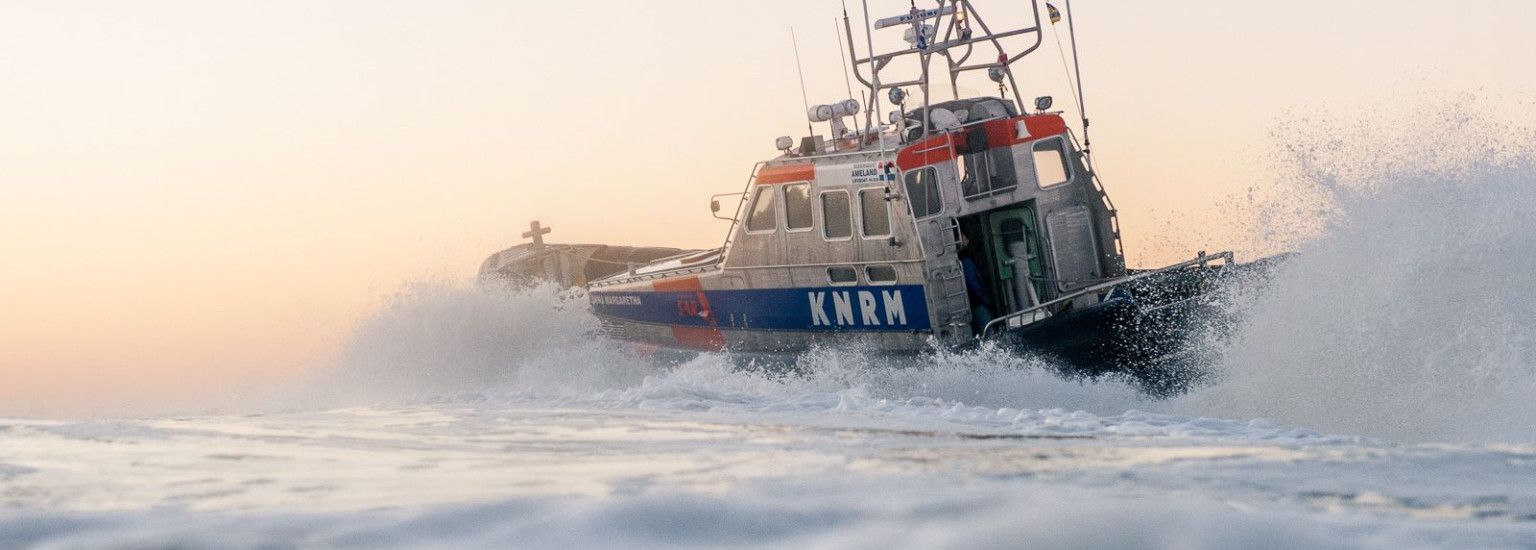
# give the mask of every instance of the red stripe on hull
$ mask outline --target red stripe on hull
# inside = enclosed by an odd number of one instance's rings
[[[683,277],[658,280],[652,283],[653,289],[658,292],[702,291],[702,286],[697,276]]]
[[[709,328],[674,326],[670,327],[674,338],[681,347],[705,351],[720,351],[725,349],[725,342],[699,279],[695,276],[661,280],[653,282],[653,289],[658,292],[694,292],[699,305],[699,315],[703,316],[710,324]]]
[[[725,349],[725,344],[722,332],[715,328],[702,328],[673,326],[671,330],[674,338],[680,347],[702,351],[721,351]]]

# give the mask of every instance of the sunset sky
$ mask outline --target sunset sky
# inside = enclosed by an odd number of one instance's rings
[[[515,243],[532,218],[555,228],[550,240],[714,247],[727,228],[707,212],[708,195],[739,190],[754,162],[774,155],[774,137],[806,132],[789,31],[795,27],[812,103],[846,98],[835,29],[836,0],[755,2],[255,1],[108,1],[0,2],[0,415],[72,415],[143,410],[184,394],[216,394],[233,386],[287,377],[326,361],[356,322],[409,282],[470,277],[485,255]],[[1348,118],[1369,109],[1413,110],[1428,96],[1474,94],[1485,108],[1529,111],[1536,82],[1535,4],[1523,1],[1324,0],[1267,2],[1077,0],[1074,6],[1097,162],[1120,215],[1132,264],[1163,263],[1200,249],[1261,253],[1216,208],[1268,176],[1273,132],[1301,113]],[[1025,97],[1053,95],[1059,108],[1072,106],[1052,33],[1021,74]],[[981,3],[983,14],[995,27],[1021,20],[1026,2]],[[875,17],[902,13],[907,2],[872,0]],[[888,50],[901,39],[896,29],[877,34],[877,47]],[[984,80],[966,86],[980,94],[996,91]]]

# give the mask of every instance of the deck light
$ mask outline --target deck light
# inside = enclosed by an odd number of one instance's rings
[[[1053,104],[1053,98],[1050,96],[1042,96],[1035,99],[1035,106],[1038,111],[1045,111],[1050,109]]]

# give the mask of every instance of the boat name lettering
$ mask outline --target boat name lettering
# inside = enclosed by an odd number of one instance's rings
[[[903,326],[908,324],[907,314],[901,289],[877,292],[869,291],[813,291],[807,293],[811,316],[812,326],[860,326],[864,327],[885,326]]]
[[[593,304],[610,305],[635,306],[642,305],[641,297],[636,295],[593,294]]]

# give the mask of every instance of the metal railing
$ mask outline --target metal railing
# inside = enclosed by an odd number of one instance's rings
[[[1075,148],[1081,152],[1084,165],[1087,170],[1092,184],[1103,204],[1107,209],[1109,213],[1115,249],[1115,253],[1124,261],[1124,247],[1118,219],[1118,212],[1113,202],[1108,195],[1100,177],[1091,154],[1078,140],[1074,132],[1069,128],[1067,134]]]

